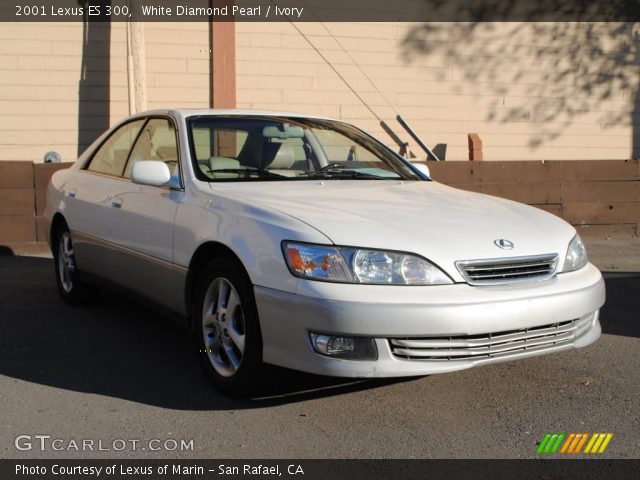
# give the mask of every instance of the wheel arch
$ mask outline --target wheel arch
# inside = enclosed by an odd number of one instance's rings
[[[211,259],[218,257],[224,257],[232,261],[239,267],[251,284],[251,278],[245,266],[239,256],[229,247],[219,242],[213,241],[207,241],[200,245],[193,254],[190,261],[187,273],[185,284],[184,300],[187,313],[189,317],[189,328],[194,330],[194,321],[192,313],[192,309],[194,298],[194,294],[198,279]]]
[[[54,236],[57,230],[60,225],[67,225],[68,229],[68,224],[65,218],[62,213],[56,212],[52,218],[50,227],[49,232],[49,244],[53,253],[54,248],[55,240]]]

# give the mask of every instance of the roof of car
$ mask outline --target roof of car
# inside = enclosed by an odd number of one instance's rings
[[[306,118],[328,120],[337,120],[332,118],[324,116],[312,115],[293,112],[243,109],[206,109],[171,109],[153,110],[142,112],[136,115],[143,116],[153,114],[176,114],[186,117],[203,115],[226,116],[266,116],[281,117]]]

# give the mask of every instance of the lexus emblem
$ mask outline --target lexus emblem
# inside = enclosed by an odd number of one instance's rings
[[[498,239],[494,241],[494,244],[500,248],[506,250],[510,250],[514,248],[514,244],[510,241],[505,239]]]

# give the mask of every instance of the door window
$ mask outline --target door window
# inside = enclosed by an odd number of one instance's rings
[[[132,151],[124,173],[124,178],[130,178],[134,162],[151,160],[164,162],[168,167],[171,174],[170,186],[177,187],[181,186],[178,162],[178,154],[176,130],[172,121],[164,118],[155,118],[149,120],[143,129]]]
[[[125,166],[131,148],[146,119],[140,119],[126,124],[121,127],[112,134],[102,145],[93,156],[87,170],[98,173],[115,176],[121,176]]]

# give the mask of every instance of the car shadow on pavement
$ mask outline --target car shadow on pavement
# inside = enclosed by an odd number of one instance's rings
[[[260,408],[382,387],[411,379],[374,380],[339,379],[286,371],[282,383],[263,398],[249,400],[229,398],[217,392],[208,382],[200,366],[196,343],[188,332],[157,313],[115,292],[104,291],[95,305],[83,307],[69,307],[59,298],[54,280],[52,260],[45,257],[0,257],[0,374],[14,378],[58,388],[119,398],[165,408],[185,410],[229,410]]]
[[[640,272],[616,272],[614,273],[604,273],[606,288],[606,302],[601,311],[600,317],[603,333],[614,335],[640,338]]]

